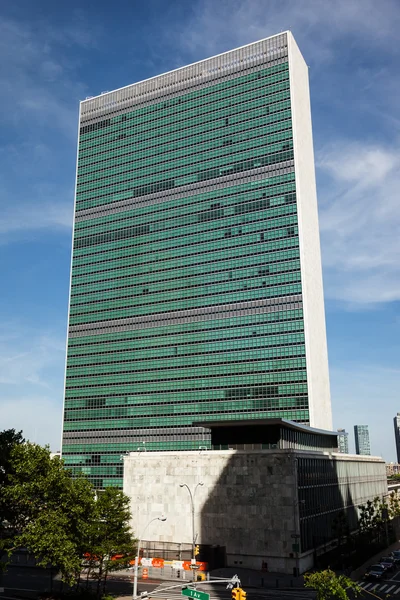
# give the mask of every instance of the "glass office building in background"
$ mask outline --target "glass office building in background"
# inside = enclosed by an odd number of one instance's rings
[[[400,413],[396,413],[398,414],[394,417],[394,424],[395,440],[396,446],[397,462],[400,463]]]
[[[348,454],[349,452],[349,448],[348,433],[343,429],[338,429],[338,452]]]
[[[211,447],[209,431],[195,422],[281,417],[331,430],[331,414],[320,249],[307,67],[290,31],[220,55],[82,102],[80,114],[62,452],[67,466],[90,477],[96,486],[122,485],[122,454],[131,451],[179,450]]]
[[[354,428],[356,454],[361,455],[371,455],[370,448],[369,431],[367,425],[355,425]]]

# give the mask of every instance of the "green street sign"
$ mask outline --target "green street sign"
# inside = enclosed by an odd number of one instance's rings
[[[183,596],[185,596],[198,600],[209,600],[210,596],[209,594],[196,590],[188,588],[184,588],[181,592]]]

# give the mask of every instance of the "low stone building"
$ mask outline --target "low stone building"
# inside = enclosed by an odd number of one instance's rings
[[[344,455],[333,451],[335,434],[277,419],[272,422],[256,425],[264,430],[264,443],[250,424],[246,434],[246,424],[241,423],[241,430],[232,423],[226,425],[216,424],[212,435],[213,447],[219,449],[175,452],[137,452],[124,457],[124,491],[132,500],[132,528],[140,538],[148,522],[162,515],[168,517],[165,522],[153,522],[145,532],[143,547],[151,547],[154,555],[182,544],[189,550],[194,537],[201,550],[201,559],[209,562],[211,567],[226,565],[289,573],[303,572],[313,566],[314,552],[327,550],[335,537],[334,520],[343,511],[352,529],[357,525],[357,505],[387,493],[385,462],[381,459],[368,456]],[[192,508],[189,490],[194,496],[194,528],[192,521]],[[253,444],[248,440],[253,434]]]
[[[395,475],[399,475],[400,473],[400,464],[396,463],[387,463],[386,466],[386,471],[387,477],[389,477]]]

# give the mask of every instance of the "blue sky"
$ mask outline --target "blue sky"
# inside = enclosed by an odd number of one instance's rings
[[[88,96],[111,90],[288,29],[292,31],[310,69],[310,77],[323,264],[331,386],[334,425],[350,431],[350,448],[354,448],[352,425],[369,424],[372,452],[392,461],[395,457],[392,418],[400,408],[399,340],[400,336],[400,208],[398,199],[400,180],[399,54],[400,6],[398,0],[301,0],[148,0],[144,3],[136,0],[58,0],[16,0],[0,4],[0,262],[2,283],[0,298],[0,430],[10,426],[23,430],[26,437],[58,450],[60,442],[77,130],[78,102]]]

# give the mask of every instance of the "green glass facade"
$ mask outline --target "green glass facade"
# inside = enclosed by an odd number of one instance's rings
[[[309,423],[309,412],[291,104],[290,78],[285,33],[272,39],[279,52],[267,58],[212,75],[200,85],[182,84],[176,91],[155,93],[150,99],[128,101],[121,108],[113,102],[96,116],[81,110],[78,156],[62,454],[68,467],[87,474],[97,487],[122,484],[122,454],[129,451],[181,450],[211,447],[208,431],[195,425],[195,421],[279,417]],[[141,89],[139,83],[129,89]]]

